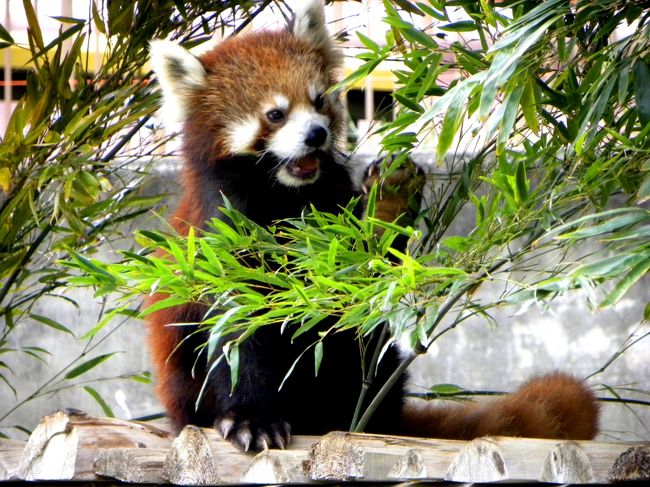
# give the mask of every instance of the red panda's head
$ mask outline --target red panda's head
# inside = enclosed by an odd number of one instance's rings
[[[284,186],[297,187],[312,183],[318,179],[323,155],[331,152],[341,129],[341,117],[338,95],[325,92],[333,85],[340,55],[333,46],[326,29],[322,0],[308,0],[303,3],[287,30],[250,33],[229,38],[197,58],[181,47],[168,41],[154,41],[151,45],[152,63],[163,92],[166,105],[172,105],[184,124],[186,147],[191,153],[187,143],[208,145],[214,162],[236,156],[246,155],[273,160],[274,179]]]

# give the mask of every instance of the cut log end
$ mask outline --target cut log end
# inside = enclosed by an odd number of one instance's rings
[[[220,479],[215,468],[215,462],[209,442],[201,428],[193,426],[186,426],[172,443],[171,448],[163,464],[162,477],[172,483],[180,485],[204,485],[218,483]]]
[[[333,432],[326,435],[310,449],[308,460],[304,464],[304,472],[306,476],[314,480],[342,480],[359,479],[363,477],[363,452],[347,433]]]
[[[589,483],[594,481],[594,477],[590,459],[584,450],[575,442],[569,441],[557,445],[549,454],[546,459],[539,479],[544,482],[555,483]]]
[[[621,454],[614,463],[608,477],[610,481],[616,482],[644,480],[650,480],[650,446],[639,446],[630,448]]]

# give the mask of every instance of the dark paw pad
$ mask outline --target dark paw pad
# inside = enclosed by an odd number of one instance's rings
[[[228,440],[241,450],[246,452],[251,451],[261,451],[267,449],[284,449],[290,444],[290,425],[286,422],[282,420],[273,420],[269,419],[241,417],[231,413],[223,416],[215,421],[214,426],[224,439]]]

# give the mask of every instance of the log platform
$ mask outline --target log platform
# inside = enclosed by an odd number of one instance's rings
[[[396,483],[415,480],[419,483],[456,482],[486,483],[491,482],[510,482],[574,484],[603,483],[650,479],[650,443],[630,443],[548,440],[499,437],[480,438],[469,442],[333,432],[321,437],[295,436],[288,450],[268,450],[255,454],[241,452],[222,439],[214,430],[188,426],[175,438],[164,429],[145,423],[108,418],[95,418],[75,410],[63,410],[44,417],[27,441],[0,440],[0,481],[35,481],[112,482],[191,485],[278,484],[302,484],[346,481]]]

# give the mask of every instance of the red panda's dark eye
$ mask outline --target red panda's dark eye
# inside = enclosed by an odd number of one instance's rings
[[[266,115],[269,121],[273,122],[277,122],[282,121],[285,117],[285,115],[283,111],[279,109],[271,109],[273,110],[268,111]]]
[[[315,97],[314,102],[314,108],[315,106],[316,110],[320,110],[323,108],[324,104],[324,99],[322,95],[320,94],[319,94]]]

